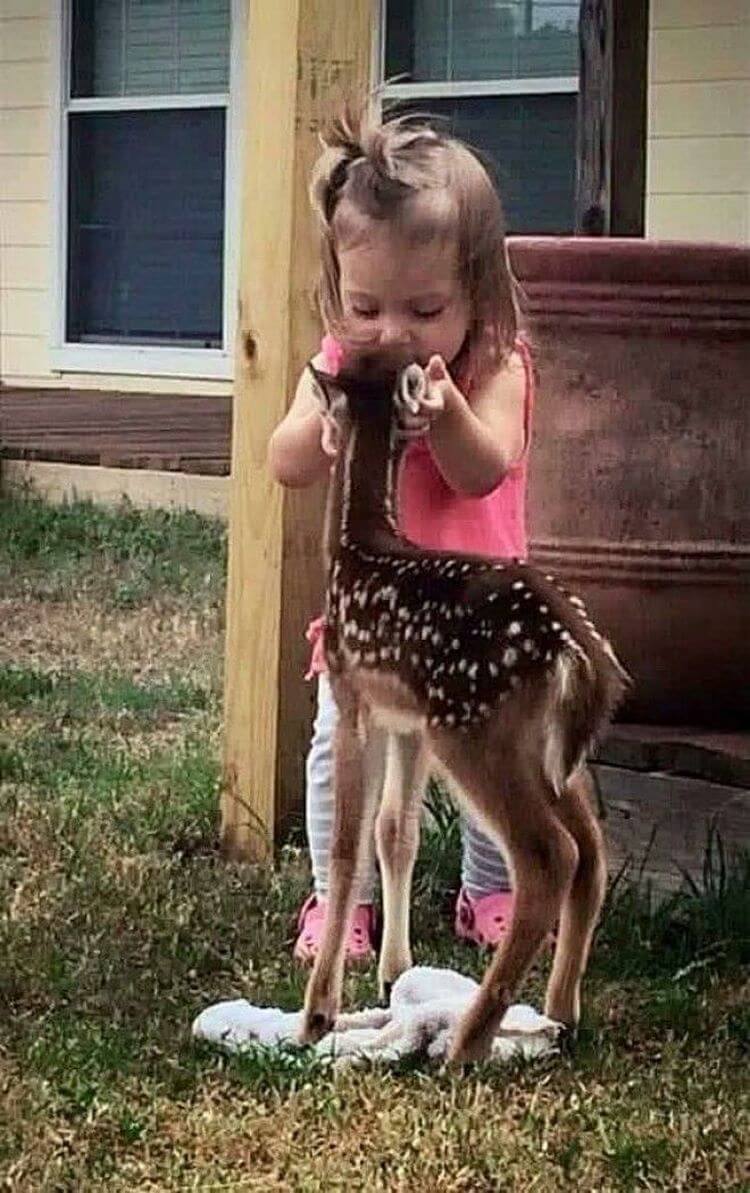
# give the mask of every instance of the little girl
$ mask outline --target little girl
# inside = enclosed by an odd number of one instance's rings
[[[501,203],[485,168],[467,146],[413,118],[403,117],[380,123],[365,115],[340,121],[324,140],[325,148],[314,169],[311,194],[321,229],[320,307],[327,334],[314,363],[335,374],[343,351],[336,334],[400,349],[426,367],[429,385],[429,426],[405,451],[399,481],[399,524],[406,537],[424,547],[510,557],[526,557],[525,492],[533,392],[532,369],[526,344],[519,338],[515,288],[508,264]],[[318,708],[307,764],[306,817],[315,889],[300,911],[295,957],[307,963],[316,956],[325,918],[333,815],[332,742],[337,715],[314,622],[309,635],[316,643],[311,670],[318,675]],[[469,819],[462,819],[462,884],[456,907],[456,935],[482,945],[495,945],[507,930],[514,906],[508,871],[498,850]],[[328,435],[306,371],[299,380],[293,404],[269,441],[269,464],[276,481],[291,487],[307,486],[330,472],[333,436]],[[358,900],[346,948],[348,960],[368,960],[373,952],[375,867],[372,847],[358,874]]]

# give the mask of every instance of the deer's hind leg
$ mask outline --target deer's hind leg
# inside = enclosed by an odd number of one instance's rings
[[[547,989],[545,1012],[549,1017],[572,1028],[576,1028],[580,1015],[580,988],[596,926],[606,890],[607,872],[606,853],[603,836],[591,799],[592,779],[586,768],[580,768],[570,777],[562,794],[554,809],[561,822],[575,840],[578,850],[578,865],[569,891],[562,906],[553,966]]]
[[[322,942],[307,986],[300,1040],[304,1043],[315,1042],[331,1030],[339,1010],[344,967],[346,938],[356,895],[354,882],[364,844],[372,832],[375,814],[382,790],[385,770],[386,732],[369,723],[362,727],[355,702],[343,701],[334,739],[334,821],[331,848],[327,915]]]
[[[379,965],[379,984],[381,997],[389,995],[391,985],[412,963],[410,944],[410,905],[412,875],[419,843],[421,803],[427,776],[426,759],[420,734],[391,735],[389,739],[383,798],[376,824],[376,844],[381,873],[383,908],[383,933]]]
[[[510,929],[491,961],[478,992],[458,1028],[449,1053],[451,1062],[462,1063],[486,1058],[496,1032],[540,946],[557,921],[578,867],[578,848],[574,838],[553,810],[554,790],[538,766],[528,764],[511,747],[500,754],[490,749],[446,750],[434,745],[436,757],[444,764],[451,782],[491,836],[504,843],[511,865],[515,888],[515,910]]]

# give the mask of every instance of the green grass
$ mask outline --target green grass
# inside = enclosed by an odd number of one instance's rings
[[[703,880],[660,902],[645,883],[615,883],[590,965],[579,1047],[561,1059],[455,1075],[411,1063],[389,1073],[366,1069],[336,1077],[306,1050],[256,1051],[231,1058],[189,1040],[193,1015],[213,1000],[241,996],[290,1009],[300,1005],[305,977],[290,961],[295,914],[309,882],[305,856],[292,845],[281,849],[274,872],[224,863],[217,849],[223,544],[221,529],[199,519],[104,513],[87,506],[58,511],[16,501],[1,509],[0,596],[13,627],[13,652],[0,653],[0,1184],[12,1190],[467,1190],[740,1190],[746,1187],[750,861],[728,870],[717,834],[708,838]],[[415,875],[416,959],[480,974],[484,959],[452,936],[450,919],[461,845],[454,811],[433,788],[431,829],[425,834]],[[376,998],[375,975],[367,971],[346,978],[346,1004],[360,1005]],[[547,959],[532,974],[522,996],[540,1003]],[[120,601],[117,591],[126,573],[139,592],[137,607]],[[65,649],[54,655],[54,635],[65,631]],[[39,650],[40,624],[51,628]]]
[[[0,666],[0,700],[8,710],[24,714],[65,715],[72,721],[89,720],[93,717],[130,718],[145,723],[156,719],[163,720],[207,708],[215,694],[194,685],[176,680],[169,684],[134,682],[130,676],[115,672],[94,674],[78,671],[68,674],[12,665]]]
[[[226,533],[223,525],[189,512],[139,511],[125,504],[117,514],[84,500],[59,507],[50,507],[37,498],[1,498],[0,503],[0,537],[4,546],[0,558],[0,582],[8,591],[23,590],[49,598],[64,599],[76,591],[93,591],[113,607],[125,608],[145,605],[160,594],[190,594],[199,598],[207,592],[214,598],[220,593],[226,562]]]
[[[3,497],[0,507],[2,518],[4,563],[15,565],[43,560],[53,565],[74,560],[99,563],[103,560],[144,560],[158,563],[157,575],[168,575],[171,564],[182,561],[186,574],[194,574],[206,562],[220,563],[224,556],[225,532],[223,525],[190,512],[141,511],[126,504],[115,514],[86,500],[56,507],[50,506],[39,499]]]

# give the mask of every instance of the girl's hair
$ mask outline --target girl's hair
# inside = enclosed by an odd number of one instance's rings
[[[409,239],[422,244],[436,237],[457,244],[459,275],[465,288],[471,314],[467,337],[455,366],[462,379],[476,381],[499,365],[513,347],[519,326],[518,288],[509,266],[501,201],[486,167],[466,145],[429,124],[425,118],[402,114],[379,122],[368,108],[358,114],[346,110],[321,137],[324,148],[313,170],[310,192],[321,233],[321,266],[317,295],[322,318],[328,329],[346,338],[340,291],[340,276],[337,246],[354,243],[365,234],[368,219],[393,221]]]

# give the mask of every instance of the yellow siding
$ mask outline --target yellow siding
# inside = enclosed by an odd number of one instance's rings
[[[750,3],[746,0],[651,0],[650,12],[646,222],[647,236],[654,238],[750,243]]]
[[[19,152],[4,155],[3,161],[8,164],[0,179],[0,202],[38,202],[41,197],[49,193],[50,187],[49,171],[50,167],[50,154],[34,154]]]
[[[729,135],[748,135],[748,116],[750,96],[750,82],[743,80],[683,83],[656,85],[651,89],[651,102],[649,116],[650,139],[657,140],[664,137],[684,137],[697,136],[707,138]],[[695,164],[696,170],[701,170],[701,162],[699,158]]]
[[[52,244],[52,135],[50,105],[51,89],[51,6],[40,0],[0,0],[0,243],[2,247],[2,267],[0,271],[0,365],[2,379],[10,383],[32,380],[48,372],[47,363],[50,311],[50,283]]]
[[[708,28],[723,25],[738,25],[747,19],[747,0],[651,0],[651,29],[673,28],[684,29],[701,26]]]
[[[29,373],[28,377],[34,377],[33,382],[14,380],[14,384],[26,385],[31,384],[39,388],[57,388],[62,387],[80,390],[95,390],[137,393],[169,394],[180,393],[201,396],[229,396],[234,388],[230,381],[176,378],[148,375],[122,375],[98,373],[76,373],[66,370],[64,374],[48,373],[39,376]],[[19,347],[18,361],[23,361],[23,346]],[[33,362],[26,356],[27,367],[33,369]]]
[[[47,200],[36,203],[32,202],[0,202],[0,246],[50,246],[50,204]],[[3,254],[3,264],[7,262]]]
[[[0,109],[0,143],[5,154],[20,154],[25,152],[45,155],[49,150],[49,111],[44,108],[30,108],[28,109]]]
[[[742,33],[742,26],[725,25],[712,28],[701,27],[684,29],[654,30],[652,36],[651,83],[688,81],[741,79],[747,76],[747,37],[738,36],[738,30]]]
[[[750,148],[750,140],[745,136],[724,135],[712,138],[695,136],[663,137],[654,140],[651,149],[651,161],[654,177],[658,178],[662,193],[672,195],[704,194],[709,186],[712,193],[741,194],[747,183]],[[701,168],[695,169],[698,161]]]
[[[14,18],[4,16],[0,46],[0,57],[4,63],[15,62],[31,62],[41,57],[45,60],[49,55],[50,23],[46,16],[35,17],[28,14]],[[8,6],[3,4],[3,13]]]
[[[45,335],[47,324],[46,295],[44,289],[13,289],[5,288],[0,293],[0,325],[3,329],[4,334],[10,336],[14,335],[40,337]]]
[[[18,19],[48,18],[50,5],[48,0],[3,0],[0,4],[0,19],[7,21]]]
[[[133,391],[227,394],[232,388],[228,381],[201,381],[145,376],[58,373],[51,370],[49,360],[53,311],[53,220],[54,122],[58,115],[53,111],[54,59],[60,48],[52,44],[56,27],[52,17],[55,6],[47,0],[0,0],[0,379],[9,385],[114,389]]]
[[[2,69],[0,73],[0,108],[48,107],[49,103],[49,75],[47,60],[41,57],[34,61],[3,61],[1,57]],[[0,26],[0,55],[5,52],[5,47],[8,37]],[[10,22],[14,28],[19,22]]]
[[[748,207],[746,195],[722,195],[652,195],[649,202],[650,236],[662,239],[675,239],[691,241],[711,240],[728,243],[747,243],[748,227],[747,221]]]
[[[15,285],[18,290],[28,289],[46,292],[49,286],[51,265],[49,251],[43,246],[29,245],[19,247],[4,247],[2,254],[3,272],[15,279]]]

